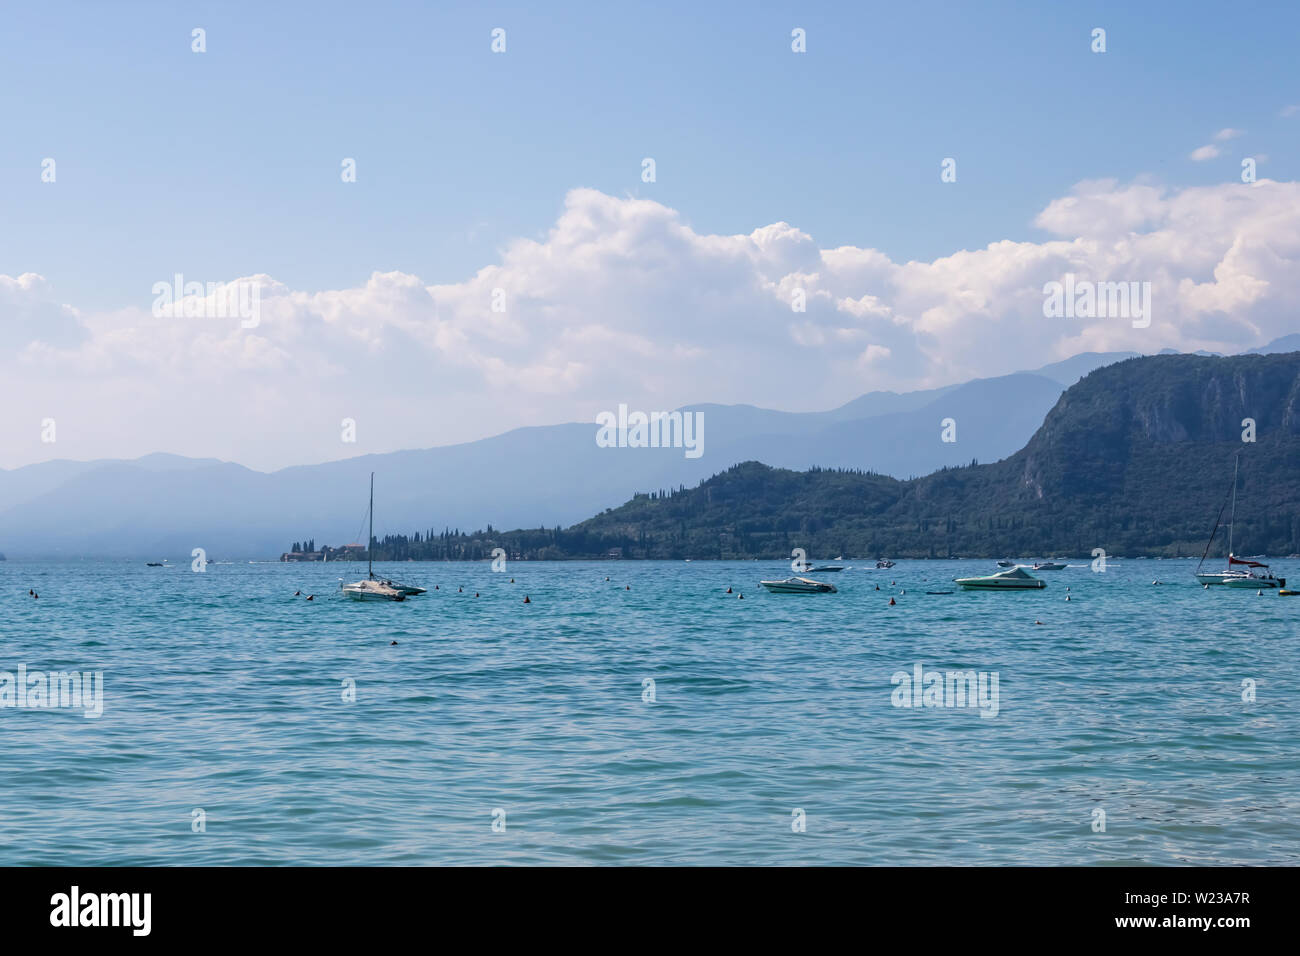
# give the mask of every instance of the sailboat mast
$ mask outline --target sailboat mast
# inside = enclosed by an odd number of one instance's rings
[[[369,523],[368,552],[368,575],[371,580],[374,577],[373,572],[373,492],[374,474],[372,472],[370,486]]]
[[[1234,477],[1232,497],[1232,507],[1230,517],[1228,536],[1228,553],[1230,559],[1233,553],[1232,547],[1233,527],[1235,519],[1235,507],[1237,492],[1237,484],[1239,464],[1239,453],[1234,460]]]

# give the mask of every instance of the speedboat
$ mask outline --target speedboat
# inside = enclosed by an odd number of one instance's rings
[[[1046,587],[1046,582],[1033,577],[1023,567],[1015,567],[989,575],[960,578],[954,579],[955,583],[966,589],[1010,590],[1015,589],[1040,589]]]
[[[1033,564],[1032,570],[1039,571],[1054,571],[1066,569],[1067,564],[1048,561],[1044,561]]]
[[[894,567],[896,563],[891,560],[882,558],[877,561],[876,566],[877,569],[888,569]]]
[[[772,593],[837,593],[837,589],[831,584],[820,582],[804,577],[795,576],[787,579],[776,581],[760,581],[760,584]]]
[[[380,581],[364,579],[358,582],[342,585],[344,595],[354,600],[365,601],[404,601],[406,597],[405,593]]]
[[[810,568],[808,573],[829,573],[840,572],[846,569],[844,566],[836,565],[823,565]]]
[[[1233,552],[1232,542],[1235,519],[1236,491],[1239,467],[1239,454],[1234,461],[1234,477],[1231,492],[1231,509],[1227,535],[1227,566],[1223,571],[1203,572],[1201,569],[1216,534],[1226,501],[1221,508],[1201,559],[1194,574],[1197,582],[1206,587],[1214,585],[1232,588],[1275,589],[1286,589],[1286,579],[1277,577],[1267,570],[1269,565],[1261,562],[1237,558]],[[1260,574],[1256,569],[1264,569]]]
[[[1002,568],[1008,568],[1015,567],[1016,563],[1010,560],[999,560],[997,563],[998,566]]]

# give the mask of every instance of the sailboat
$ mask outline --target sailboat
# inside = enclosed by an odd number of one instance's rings
[[[367,601],[404,601],[408,593],[423,593],[425,589],[417,588],[409,589],[405,586],[389,581],[377,580],[373,573],[373,503],[374,475],[372,472],[370,492],[368,552],[368,577],[360,581],[342,586],[344,595],[354,600]]]
[[[1220,523],[1223,510],[1222,505],[1201,559],[1194,574],[1198,582],[1205,586],[1218,585],[1229,587],[1262,589],[1285,588],[1286,580],[1267,572],[1268,564],[1237,558],[1233,552],[1233,529],[1235,515],[1239,454],[1234,461],[1234,477],[1231,492],[1231,509],[1228,527],[1228,541],[1227,568],[1221,571],[1203,572],[1202,567]],[[1265,569],[1265,573],[1258,573],[1255,569]]]

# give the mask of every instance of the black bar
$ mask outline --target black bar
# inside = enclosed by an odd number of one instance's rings
[[[884,941],[902,930],[912,944],[979,945],[1002,939],[1038,940],[1059,945],[1094,940],[1184,944],[1194,938],[1225,946],[1274,938],[1288,928],[1293,869],[1023,868],[866,868],[854,869],[590,869],[414,868],[0,869],[0,915],[7,942],[28,939],[98,943],[102,940],[223,943],[243,941],[335,944],[411,934],[423,939],[449,941],[467,931],[492,938],[503,932],[564,933],[568,939],[610,943],[644,934],[685,943],[691,922],[760,937],[775,923],[792,930],[848,932],[851,939]],[[88,919],[88,894],[150,894],[148,934],[135,935],[143,926],[143,907],[129,911],[118,896],[119,927],[53,926],[58,893],[70,897],[74,885]]]

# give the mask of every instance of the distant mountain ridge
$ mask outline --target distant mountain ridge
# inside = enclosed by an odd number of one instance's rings
[[[428,544],[433,550],[453,548],[457,557],[485,557],[495,546],[522,557],[733,558],[786,558],[796,546],[813,555],[917,557],[1091,556],[1098,547],[1110,555],[1198,556],[1229,488],[1236,456],[1242,464],[1235,537],[1239,553],[1300,553],[1300,353],[1216,358],[1182,355],[1135,358],[1098,369],[1065,392],[1024,448],[1000,462],[942,470],[915,480],[826,469],[797,472],[752,462],[737,465],[689,490],[641,496],[567,529],[485,534]],[[402,540],[384,543],[393,556],[419,556],[419,549]],[[1243,441],[1243,420],[1254,421],[1255,442]]]
[[[131,461],[52,461],[0,473],[0,544],[11,556],[187,557],[195,546],[212,556],[275,557],[302,537],[339,545],[364,538],[365,487],[371,470],[377,472],[376,534],[434,528],[530,527],[568,525],[624,503],[634,491],[692,486],[732,464],[755,459],[782,468],[832,467],[866,469],[899,477],[928,474],[936,469],[1004,458],[1022,447],[1067,386],[1095,367],[1129,358],[1131,353],[1087,353],[1037,370],[912,393],[874,392],[827,412],[791,413],[746,406],[688,405],[706,414],[705,455],[687,460],[680,449],[608,450],[595,446],[595,424],[576,423],[519,429],[480,441],[429,449],[392,452],[263,473],[233,463],[158,454]],[[943,419],[956,419],[956,442],[938,441]]]

